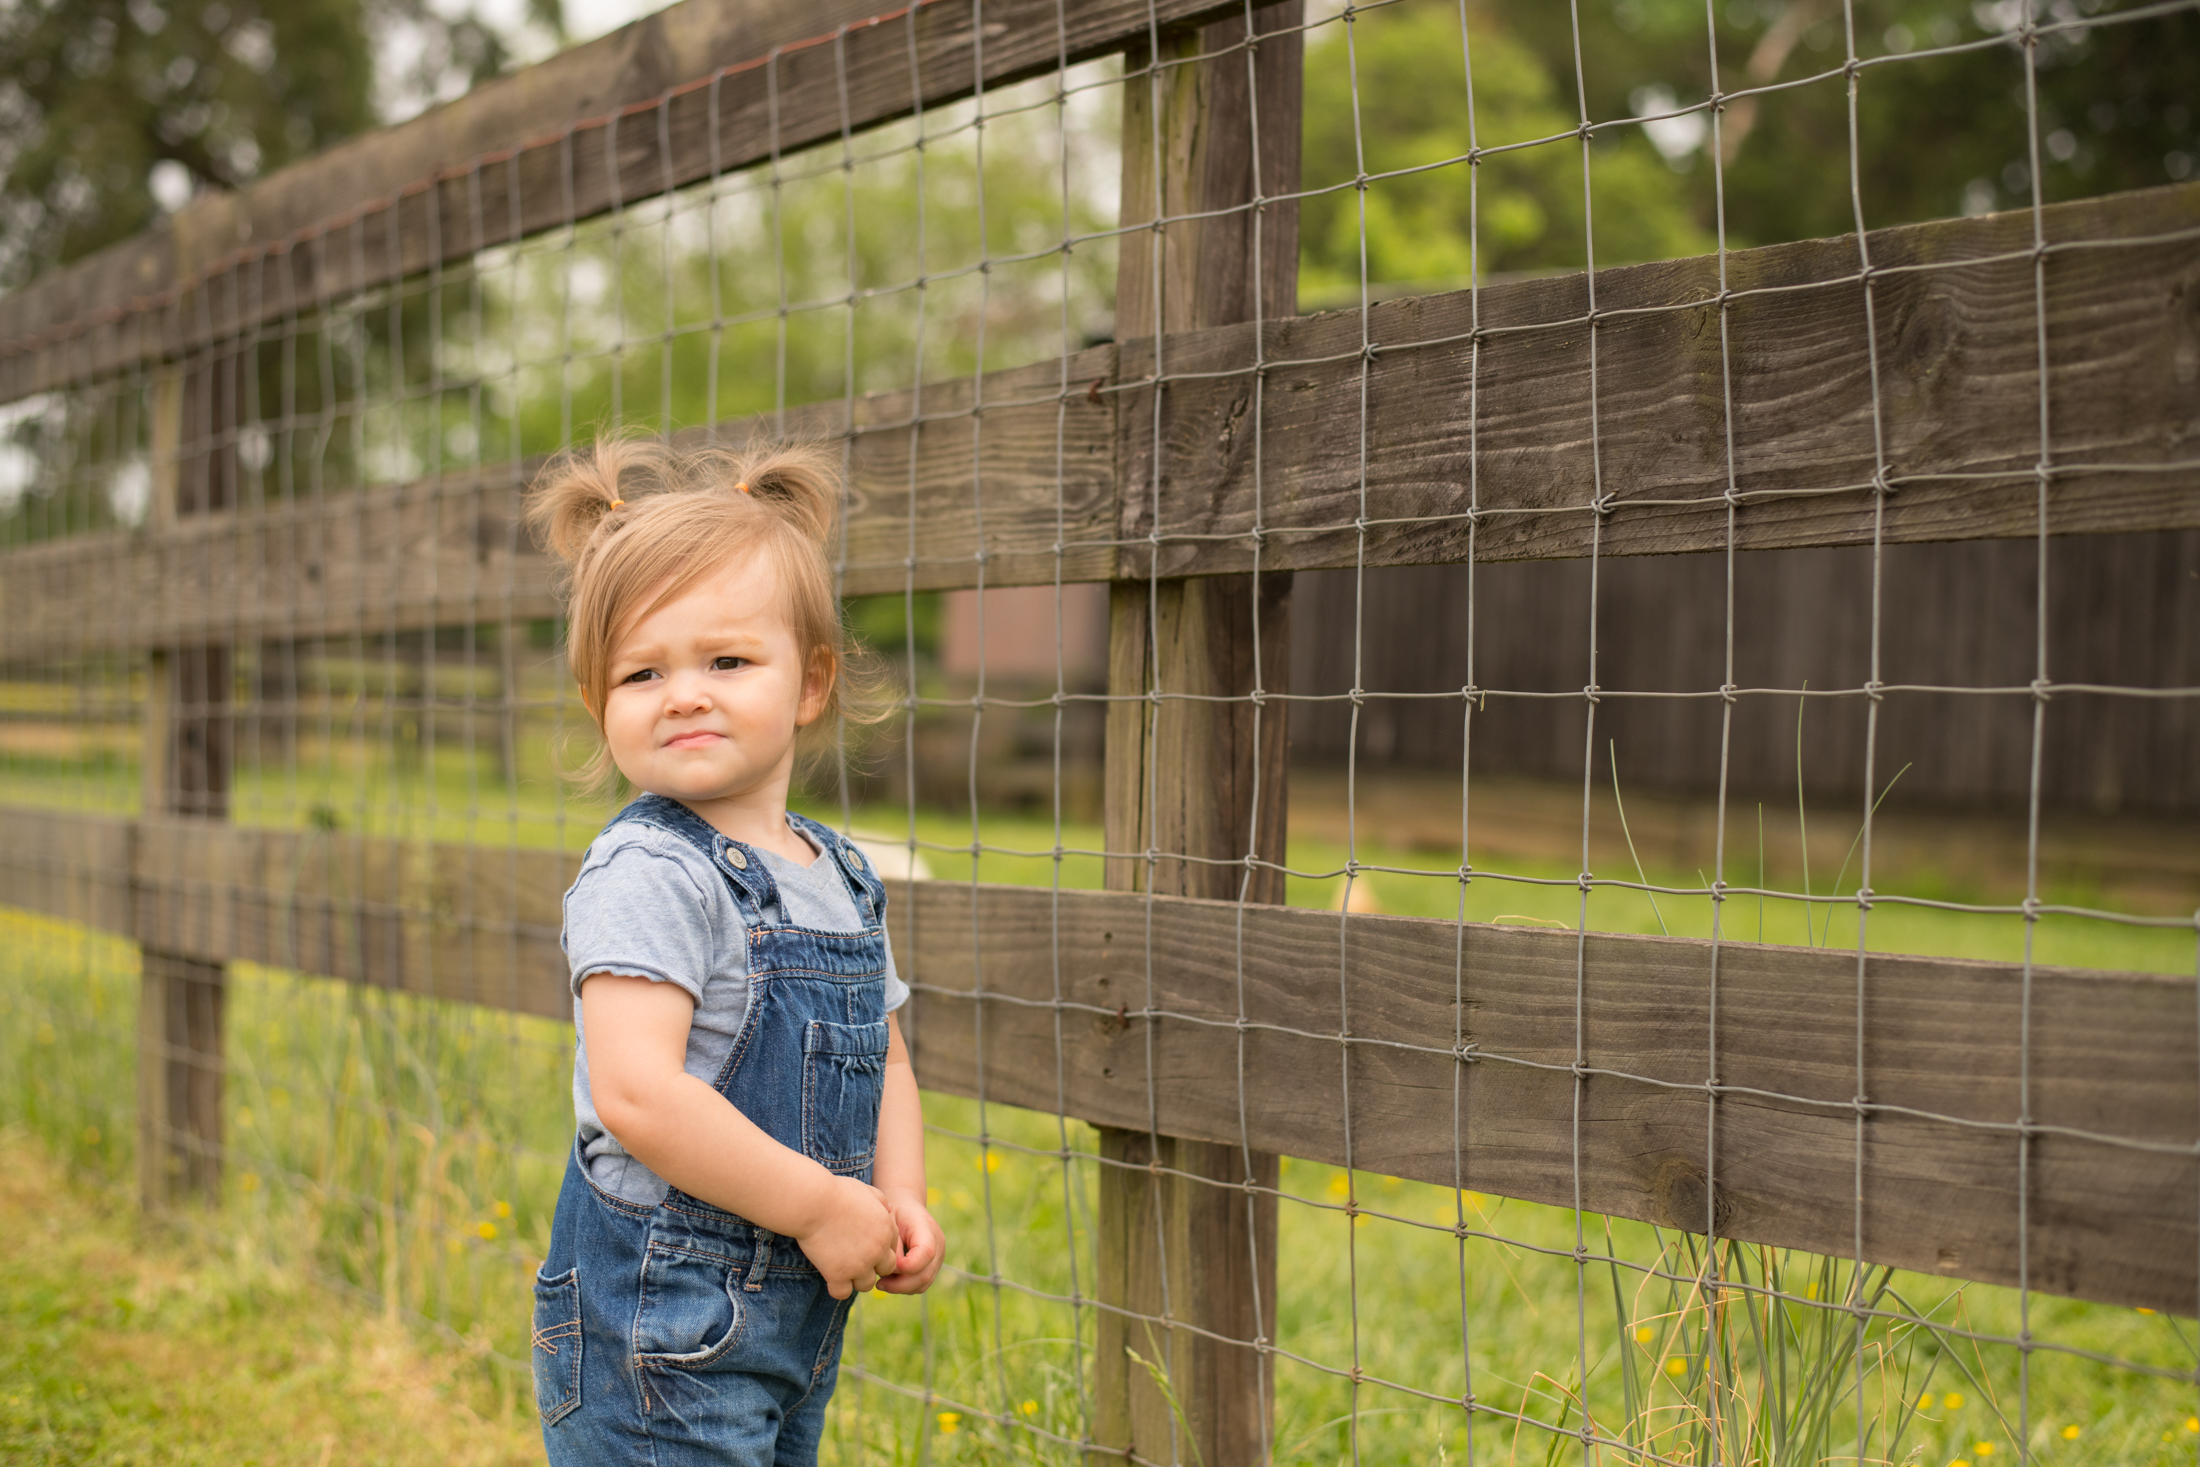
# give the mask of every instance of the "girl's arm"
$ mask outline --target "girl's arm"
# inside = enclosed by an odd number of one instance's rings
[[[797,1241],[825,1278],[835,1299],[872,1287],[875,1277],[893,1272],[902,1258],[902,1228],[877,1191],[853,1178],[836,1176],[819,1164],[780,1143],[684,1066],[694,1000],[676,985],[624,974],[597,972],[586,977],[580,990],[591,1094],[599,1119],[624,1148],[674,1187]],[[922,1193],[921,1131],[917,1186]],[[894,1088],[889,1054],[888,1093]]]
[[[910,1295],[927,1290],[944,1260],[944,1234],[928,1209],[923,1126],[918,1088],[895,1014],[888,1015],[889,1044],[874,1167],[875,1184],[894,1212],[901,1243],[896,1272],[877,1285],[883,1291]]]

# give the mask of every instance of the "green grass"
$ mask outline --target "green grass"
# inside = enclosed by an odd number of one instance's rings
[[[1633,1223],[1579,1220],[1590,1263],[1576,1264],[1573,1213],[1287,1160],[1281,1209],[1279,1348],[1276,1367],[1278,1460],[1286,1463],[1466,1461],[1497,1462],[1577,1461],[1584,1400],[1597,1432],[1679,1462],[1724,1462],[1805,1463],[1853,1452],[1861,1388],[1869,1459],[1940,1464],[2017,1456],[2018,1351],[1933,1333],[1932,1323],[2009,1338],[2021,1325],[2013,1291],[1871,1270],[1865,1285],[1892,1315],[1867,1328],[1860,1380],[1850,1315],[1825,1308],[1854,1284],[1848,1265],[1738,1244],[1720,1254],[1726,1278],[1779,1289],[1781,1302],[1730,1293],[1718,1319],[1721,1395],[1707,1387],[1710,1338],[1692,1240]],[[570,1122],[566,1026],[239,966],[232,978],[227,1133],[233,1152],[220,1205],[195,1225],[224,1254],[361,1299],[434,1322],[468,1388],[525,1426],[526,1278],[545,1245]],[[859,1306],[835,1414],[832,1462],[1070,1462],[1075,1455],[1019,1428],[1081,1434],[1093,1315],[1064,1301],[1090,1287],[1094,1170],[1090,1129],[1028,1112],[929,1095],[932,1180],[956,1265],[924,1300],[871,1296]],[[53,921],[0,917],[0,1114],[78,1176],[121,1186],[133,1175],[134,957],[127,944]],[[2028,1430],[2041,1462],[2165,1464],[2193,1459],[2193,1386],[2065,1353],[2073,1349],[2174,1373],[2196,1366],[2188,1322],[2035,1295]],[[175,1314],[148,1328],[236,1356],[252,1321],[295,1334],[306,1296],[294,1289],[238,1294],[229,1335]],[[68,1288],[42,1304],[10,1295],[13,1315],[52,1316]],[[1484,1413],[1424,1400],[1467,1390]],[[96,1311],[104,1284],[88,1275],[75,1282]],[[312,1390],[353,1390],[326,1371]]]
[[[1725,1246],[1720,1275],[1786,1296],[1733,1292],[1707,1317],[1692,1240],[1631,1223],[1581,1218],[1557,1210],[1286,1160],[1280,1230],[1276,1443],[1281,1463],[1580,1462],[1582,1410],[1601,1436],[1679,1463],[1808,1463],[1856,1453],[1860,1394],[1868,1460],[1985,1467],[2016,1458],[2019,1434],[2043,1463],[2189,1463],[2200,1440],[2190,1323],[2035,1295],[2025,1426],[2015,1347],[1935,1333],[1935,1324],[2006,1339],[2023,1327],[2013,1291],[1849,1267],[1779,1250]],[[229,1006],[225,1193],[202,1232],[293,1277],[433,1323],[466,1380],[531,1439],[524,1375],[528,1273],[543,1252],[570,1129],[568,1025],[233,964]],[[925,1300],[871,1296],[857,1310],[829,1460],[841,1463],[1072,1461],[1076,1454],[1023,1427],[1078,1438],[1091,1366],[1092,1312],[1065,1301],[1092,1288],[1093,1133],[1077,1122],[931,1095],[932,1174],[955,1265]],[[136,956],[129,943],[58,923],[0,912],[0,1123],[17,1126],[74,1175],[118,1188],[133,1176]],[[302,739],[293,765],[241,768],[233,810],[243,824],[327,824],[412,839],[580,848],[609,811],[559,789],[537,731],[512,782],[455,745],[425,754]],[[1584,903],[1570,864],[1517,859],[1461,885],[1453,855],[1360,842],[1359,895],[1388,913],[1708,936],[1710,901],[1598,886]],[[981,817],[872,805],[852,811],[856,828],[895,840],[914,835],[937,878],[1092,888],[1102,876],[1097,826],[989,811]],[[1879,904],[1866,928],[1871,950],[2013,960],[2022,955],[2022,919]],[[2033,934],[2039,962],[2191,973],[2192,934],[2051,916]],[[0,801],[126,812],[136,776],[126,760],[40,760],[16,752],[0,762]],[[1778,897],[1728,903],[1729,937],[1854,948],[1855,908],[1816,906]],[[1291,842],[1291,902],[1333,908],[1344,894],[1345,846],[1304,836]],[[244,1295],[239,1317],[292,1320],[296,1291]],[[1827,1307],[1861,1286],[1884,1312],[1858,1342],[1850,1314]],[[218,1354],[244,1347],[174,1315],[159,1326]],[[1650,865],[1652,883],[1692,887],[1699,875]],[[1921,894],[1978,899],[1954,877]],[[2183,1383],[2069,1351],[2188,1376]],[[1472,1388],[1482,1412],[1444,1404]],[[838,823],[838,805],[811,801],[810,812]]]
[[[127,1204],[64,1176],[45,1147],[17,1131],[0,1133],[0,1460],[23,1467],[247,1467],[251,1464],[375,1463],[395,1467],[512,1467],[541,1458],[536,1429],[509,1392],[492,1388],[464,1350],[430,1339],[253,1252],[148,1227]]]

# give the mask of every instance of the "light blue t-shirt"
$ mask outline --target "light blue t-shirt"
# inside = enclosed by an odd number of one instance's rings
[[[622,822],[604,831],[590,846],[564,904],[563,945],[569,960],[577,1039],[572,1088],[582,1155],[596,1185],[623,1199],[650,1207],[663,1200],[668,1184],[627,1151],[603,1126],[592,1103],[580,1003],[580,983],[591,974],[607,971],[675,984],[696,1000],[684,1062],[686,1072],[714,1085],[745,1020],[748,996],[745,931],[732,891],[703,854],[674,834],[637,822]],[[806,867],[767,851],[757,851],[775,880],[790,923],[820,931],[856,931],[866,925],[834,860],[818,858]],[[886,1011],[900,1008],[910,993],[896,972],[888,949],[884,978]]]

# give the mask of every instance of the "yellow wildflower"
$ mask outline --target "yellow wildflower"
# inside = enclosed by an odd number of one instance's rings
[[[484,1220],[477,1225],[477,1233],[484,1240],[494,1240],[498,1235],[498,1230],[494,1222]]]
[[[2064,1426],[2061,1430],[2061,1436],[2066,1440],[2076,1440],[2082,1432],[2078,1424],[2072,1423]]]
[[[1954,1410],[1961,1408],[1964,1403],[1964,1397],[1959,1392],[1949,1392],[1944,1397],[1942,1403],[1945,1409]]]
[[[1643,1325],[1637,1328],[1635,1336],[1638,1343],[1649,1343],[1653,1338],[1655,1332],[1651,1326]]]
[[[1677,1377],[1685,1374],[1688,1368],[1685,1360],[1678,1357],[1667,1358],[1664,1368],[1669,1375]]]
[[[1022,1403],[1021,1410],[1028,1416],[1036,1415],[1039,1409],[1039,1403],[1034,1399],[1027,1399]]]
[[[939,1432],[944,1435],[953,1434],[958,1431],[961,1418],[960,1413],[952,1411],[940,1411],[936,1416]]]
[[[498,1219],[509,1219],[512,1215],[513,1208],[507,1200],[498,1200],[494,1203],[493,1210]]]

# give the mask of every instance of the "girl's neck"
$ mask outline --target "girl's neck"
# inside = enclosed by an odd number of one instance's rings
[[[816,848],[788,822],[784,783],[776,789],[733,794],[706,801],[680,801],[723,835],[807,867],[818,856]]]

